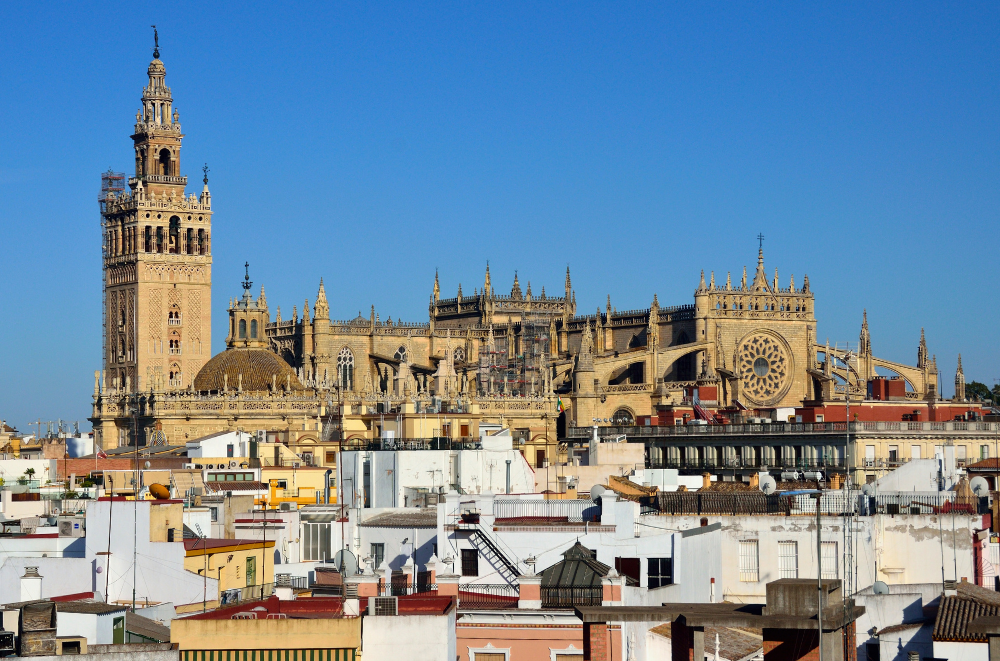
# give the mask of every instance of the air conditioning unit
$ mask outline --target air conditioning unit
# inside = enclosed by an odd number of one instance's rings
[[[266,430],[257,430],[255,433],[256,438],[256,442],[261,443],[267,443],[267,434]]]
[[[280,502],[279,505],[279,511],[293,511],[297,510],[297,503],[293,502]]]
[[[195,468],[195,464],[191,463],[187,463],[183,465],[184,470],[185,469],[193,469]]]
[[[398,601],[397,597],[371,597],[369,600],[369,615],[374,615],[393,616],[398,615]]]
[[[85,532],[83,522],[78,519],[65,519],[59,521],[58,526],[60,537],[85,537]]]
[[[238,464],[238,462],[234,460],[231,460],[229,463],[229,468],[233,469],[237,468]]]

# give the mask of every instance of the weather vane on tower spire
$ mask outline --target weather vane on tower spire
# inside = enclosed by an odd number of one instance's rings
[[[248,267],[250,263],[246,262],[245,265],[246,272],[244,281],[242,285],[246,293],[252,288],[252,283],[249,278]]]
[[[150,25],[154,30],[154,59],[159,59],[160,56],[158,48],[158,33],[155,25]]]

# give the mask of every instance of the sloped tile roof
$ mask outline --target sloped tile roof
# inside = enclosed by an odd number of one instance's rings
[[[965,582],[960,582],[957,587],[957,595],[942,597],[934,625],[933,640],[941,641],[987,642],[986,635],[969,633],[966,627],[979,616],[1000,616],[1000,593]]]

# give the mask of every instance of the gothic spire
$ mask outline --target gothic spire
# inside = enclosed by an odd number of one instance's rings
[[[486,266],[485,281],[484,286],[483,295],[488,298],[491,294],[491,280],[490,273],[489,264],[488,260]]]
[[[929,356],[925,338],[924,328],[921,328],[921,335],[918,348],[917,367],[919,368],[923,368],[927,366]]]
[[[872,355],[869,328],[867,318],[866,308],[863,313],[863,321],[859,341],[859,354],[863,356]]]
[[[518,277],[517,271],[515,271],[515,276],[514,281],[511,292],[511,298],[517,300],[522,299],[522,293],[519,282]]]
[[[962,363],[961,354],[958,354],[956,375],[955,376],[955,399],[961,401],[965,400],[966,398],[965,378]]]
[[[704,292],[707,288],[704,276],[704,271],[702,268],[700,276],[700,281],[697,290],[699,292]]]
[[[435,303],[440,300],[440,287],[439,282],[438,271],[439,270],[435,269],[435,275],[433,289],[433,300]]]
[[[329,306],[326,295],[323,279],[321,278],[314,311],[315,317],[318,318],[329,319]]]

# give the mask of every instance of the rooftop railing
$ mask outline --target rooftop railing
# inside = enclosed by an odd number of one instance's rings
[[[621,435],[644,438],[657,437],[692,437],[737,435],[844,434],[848,431],[848,422],[802,423],[773,422],[766,423],[644,426],[598,426],[598,435],[603,438]],[[850,432],[972,432],[995,433],[1000,430],[1000,423],[976,421],[925,422],[911,421],[891,422],[859,422],[850,422]],[[589,438],[593,436],[593,426],[583,427],[569,427],[566,435],[571,438]]]
[[[459,608],[469,610],[483,610],[518,609],[519,589],[517,585],[499,584],[461,584],[459,588]]]
[[[776,494],[768,495],[758,491],[742,492],[662,492],[653,497],[643,500],[641,511],[643,515],[657,514],[676,515],[772,515],[787,516],[816,514],[816,500],[809,494],[792,495]],[[989,498],[962,498],[948,492],[937,494],[892,493],[868,496],[856,491],[850,492],[824,493],[821,498],[820,515],[840,516],[907,515],[954,513],[965,514],[981,514],[989,511]]]

